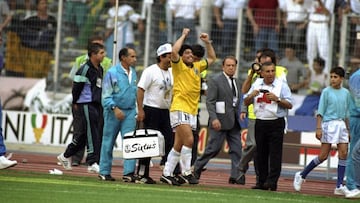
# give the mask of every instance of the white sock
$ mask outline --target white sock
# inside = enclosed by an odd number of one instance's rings
[[[180,157],[180,153],[175,151],[173,148],[172,148],[168,155],[167,160],[167,161],[164,168],[163,173],[164,176],[173,176],[173,172],[176,166],[179,161]]]
[[[181,170],[183,175],[187,176],[187,175],[191,174],[191,164],[192,152],[192,148],[186,147],[188,146],[183,146],[181,151],[180,162]]]

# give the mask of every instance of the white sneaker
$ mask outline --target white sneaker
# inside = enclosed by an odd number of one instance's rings
[[[99,165],[97,163],[93,163],[90,167],[89,165],[87,169],[89,173],[99,173]]]
[[[300,174],[301,173],[300,171],[296,173],[294,177],[293,186],[295,190],[295,191],[299,191],[301,190],[301,186],[304,181],[305,181]]]
[[[349,194],[350,192],[346,186],[342,185],[340,185],[340,187],[334,189],[334,194],[337,195],[345,195],[345,196]]]
[[[352,190],[347,194],[344,196],[347,198],[360,198],[360,190],[359,189],[356,189]]]
[[[58,160],[64,168],[66,170],[72,170],[71,163],[71,162],[70,158],[65,158],[63,153],[58,156],[57,157]]]
[[[10,160],[8,159],[4,156],[0,156],[0,169],[4,169],[15,166],[17,163],[17,161]]]

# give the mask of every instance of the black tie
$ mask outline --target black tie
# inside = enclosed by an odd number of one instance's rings
[[[230,76],[229,78],[231,79],[232,88],[233,96],[236,97],[236,92],[234,78]]]

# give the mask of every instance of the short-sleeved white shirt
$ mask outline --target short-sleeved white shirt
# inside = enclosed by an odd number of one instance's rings
[[[168,3],[170,10],[174,12],[175,14],[175,18],[194,19],[196,18],[195,13],[200,10],[202,5],[202,1],[198,0],[170,0]]]
[[[239,9],[243,9],[247,7],[248,0],[215,0],[214,2],[214,6],[218,7],[222,7],[222,19],[226,19],[235,20],[239,17],[238,16]]]
[[[173,84],[173,79],[171,67],[167,70],[163,70],[156,64],[154,64],[143,70],[142,74],[138,83],[138,87],[145,90],[143,103],[144,105],[162,109],[169,109],[171,103]]]
[[[305,8],[305,6],[306,5],[297,3],[292,0],[285,0],[284,3],[282,10],[286,12],[287,14],[287,22],[302,22],[306,20],[308,14]]]

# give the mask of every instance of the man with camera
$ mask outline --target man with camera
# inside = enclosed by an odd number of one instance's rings
[[[266,62],[261,65],[261,72],[262,78],[255,81],[248,92],[244,97],[244,104],[247,106],[253,103],[256,119],[254,127],[257,150],[256,148],[257,158],[256,156],[258,175],[258,182],[253,189],[258,189],[276,191],[278,179],[280,177],[282,157],[282,149],[285,124],[285,117],[287,116],[288,110],[292,108],[291,99],[291,92],[289,87],[286,82],[275,77],[275,64],[271,62]]]
[[[248,121],[246,141],[245,146],[242,151],[242,155],[239,166],[239,175],[234,183],[245,185],[245,175],[249,167],[249,162],[254,159],[254,167],[258,182],[258,175],[256,167],[256,153],[255,130],[254,132],[255,125],[255,121],[256,117],[253,110],[253,105],[246,106],[242,104],[240,118],[243,122],[248,116]],[[242,85],[242,90],[241,88],[243,94],[247,93],[253,83],[259,78],[261,78],[261,64],[267,62],[276,63],[276,56],[274,51],[268,48],[264,48],[257,51],[255,60],[250,70],[247,78]],[[276,66],[275,77],[281,80],[286,82],[286,76],[287,72],[286,68],[280,66]]]

